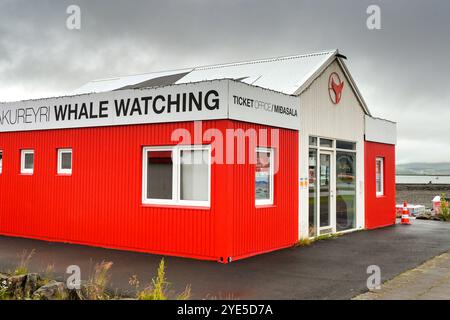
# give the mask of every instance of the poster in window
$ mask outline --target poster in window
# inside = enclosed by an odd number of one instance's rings
[[[256,199],[270,199],[270,152],[258,152],[257,155],[256,172],[255,176],[256,190]]]

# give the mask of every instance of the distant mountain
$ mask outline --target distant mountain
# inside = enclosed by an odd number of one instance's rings
[[[429,175],[450,175],[450,161],[445,163],[417,163],[397,164],[396,169],[398,174],[406,174]]]

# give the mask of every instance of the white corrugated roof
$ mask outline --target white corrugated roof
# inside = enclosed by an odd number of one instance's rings
[[[191,72],[194,69],[184,69],[168,71],[155,72],[135,75],[118,77],[114,78],[106,79],[94,80],[87,83],[82,86],[71,93],[75,95],[79,94],[92,93],[104,92],[116,90],[128,86],[133,85],[154,79],[183,73]]]
[[[72,94],[78,94],[111,91],[123,88],[129,86],[149,86],[145,83],[152,79],[156,81],[150,82],[154,87],[160,77],[164,83],[164,77],[180,75],[180,78],[173,82],[177,84],[228,78],[238,80],[253,85],[281,92],[287,94],[295,94],[325,65],[338,54],[338,50],[332,50],[323,52],[274,58],[242,62],[205,66],[178,70],[159,72],[92,81],[75,90]]]

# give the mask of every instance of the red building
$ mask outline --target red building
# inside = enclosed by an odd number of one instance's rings
[[[71,96],[0,104],[0,234],[7,235],[188,257],[226,262],[294,245],[300,238],[386,226],[395,223],[395,155],[396,131],[394,123],[372,117],[344,63],[345,58],[336,51],[141,75],[87,83]]]

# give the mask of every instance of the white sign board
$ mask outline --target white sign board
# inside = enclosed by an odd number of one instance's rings
[[[231,119],[289,128],[298,128],[300,122],[298,118],[299,110],[295,109],[295,116],[291,114],[284,108],[299,108],[298,98],[239,83],[232,80],[216,80],[185,84],[181,84],[156,88],[122,90],[100,93],[35,100],[22,101],[0,104],[0,132],[24,131],[107,126],[204,120]],[[248,100],[242,105],[244,99],[250,99],[254,102],[252,108],[247,106]]]
[[[300,98],[298,97],[279,93],[269,90],[239,82],[231,81],[229,89],[229,118],[244,121],[279,127],[300,130]]]

